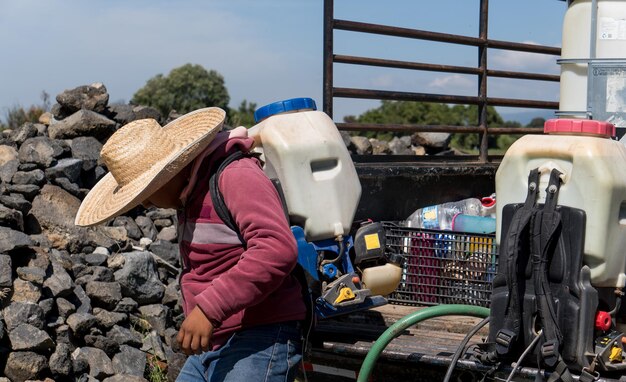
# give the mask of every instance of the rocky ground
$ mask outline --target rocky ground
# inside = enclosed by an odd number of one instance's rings
[[[81,200],[106,170],[99,161],[99,152],[103,143],[117,128],[135,119],[150,117],[161,119],[157,111],[150,108],[108,104],[108,93],[103,85],[96,84],[69,90],[59,95],[51,113],[43,116],[40,123],[28,123],[13,131],[4,131],[0,144],[0,373],[0,381],[52,380],[59,381],[143,381],[167,376],[172,381],[186,356],[176,352],[175,335],[182,319],[177,282],[178,264],[175,211],[158,209],[147,210],[137,209],[103,227],[83,228],[74,226],[73,221]]]
[[[65,91],[56,97],[57,104],[36,123],[27,123],[12,131],[4,130],[0,139],[0,373],[0,382],[36,380],[57,381],[173,381],[186,357],[176,349],[175,336],[183,319],[177,277],[179,269],[175,210],[137,208],[103,226],[91,228],[75,227],[73,222],[81,200],[106,171],[99,158],[101,146],[115,130],[133,120],[150,117],[166,123],[156,110],[146,107],[108,104],[109,96],[103,84],[93,84]],[[447,150],[448,135],[416,135],[385,142],[344,134],[344,141],[352,152],[360,154],[422,154]]]

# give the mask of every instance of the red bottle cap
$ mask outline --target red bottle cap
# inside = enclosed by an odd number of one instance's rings
[[[595,324],[596,328],[600,330],[605,331],[609,330],[611,326],[611,316],[608,312],[602,311],[598,311],[596,315],[595,322]]]
[[[481,200],[481,205],[482,203],[483,207],[491,207],[495,205],[496,203],[496,199],[491,197],[483,197]]]
[[[544,124],[544,133],[549,134],[571,134],[575,135],[579,134],[586,135],[591,135],[609,138],[616,135],[616,130],[614,125],[610,123],[601,121],[582,119],[549,119]]]

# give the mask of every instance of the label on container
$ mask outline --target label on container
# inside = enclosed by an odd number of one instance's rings
[[[626,20],[622,19],[616,19],[608,17],[601,17],[600,19],[598,33],[598,39],[605,40],[626,40]]]
[[[620,74],[612,75],[607,76],[607,82],[606,111],[614,113],[617,112],[625,112],[626,105],[624,97],[626,94],[626,72],[622,70]]]
[[[380,249],[380,242],[379,235],[375,233],[373,234],[369,234],[364,236],[365,243],[366,247],[366,250]]]
[[[438,214],[438,206],[431,206],[423,208],[422,213],[422,224],[423,228],[430,229],[439,229]]]
[[[589,93],[589,101],[593,111],[594,119],[602,121],[609,121],[617,127],[626,127],[626,65],[618,63],[613,64],[599,63],[590,63],[592,69],[589,73],[592,79],[590,83],[592,87]]]

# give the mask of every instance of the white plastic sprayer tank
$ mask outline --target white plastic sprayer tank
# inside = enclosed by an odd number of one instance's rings
[[[546,122],[544,130],[548,135],[526,135],[515,142],[507,151],[496,173],[497,217],[497,244],[501,239],[502,209],[506,204],[523,203],[526,198],[528,175],[532,169],[539,168],[541,172],[538,203],[544,203],[550,170],[556,167],[563,175],[558,200],[559,205],[583,209],[586,214],[586,223],[583,262],[591,268],[592,284],[597,287],[624,287],[626,283],[626,256],[624,251],[626,247],[626,146],[608,137],[615,135],[615,127],[609,123],[580,119],[553,119]]]
[[[361,187],[356,170],[341,136],[335,124],[325,113],[316,110],[315,102],[309,98],[296,98],[270,104],[260,108],[255,113],[255,120],[259,122],[249,130],[249,135],[254,138],[264,157],[266,174],[272,179],[278,179],[283,191],[288,211],[292,222],[303,227],[306,238],[311,241],[331,238],[349,234],[361,193]]]
[[[570,2],[564,17],[562,35],[562,46],[561,59],[565,60],[572,59],[577,60],[595,58],[601,59],[626,57],[626,0],[597,0],[596,32],[592,34],[592,0],[574,0]],[[570,118],[586,118],[587,104],[587,62],[561,63],[559,110],[562,116]],[[590,51],[595,41],[595,53]]]

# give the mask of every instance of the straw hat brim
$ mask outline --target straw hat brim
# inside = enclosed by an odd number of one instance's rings
[[[192,161],[199,154],[206,148],[220,130],[224,121],[225,113],[222,109],[214,107],[196,110],[180,117],[161,128],[175,136],[174,149],[167,153],[152,165],[150,169],[123,186],[120,186],[111,173],[106,174],[91,190],[82,202],[75,219],[75,224],[81,226],[91,226],[99,224],[124,213],[135,207],[167,183]]]

